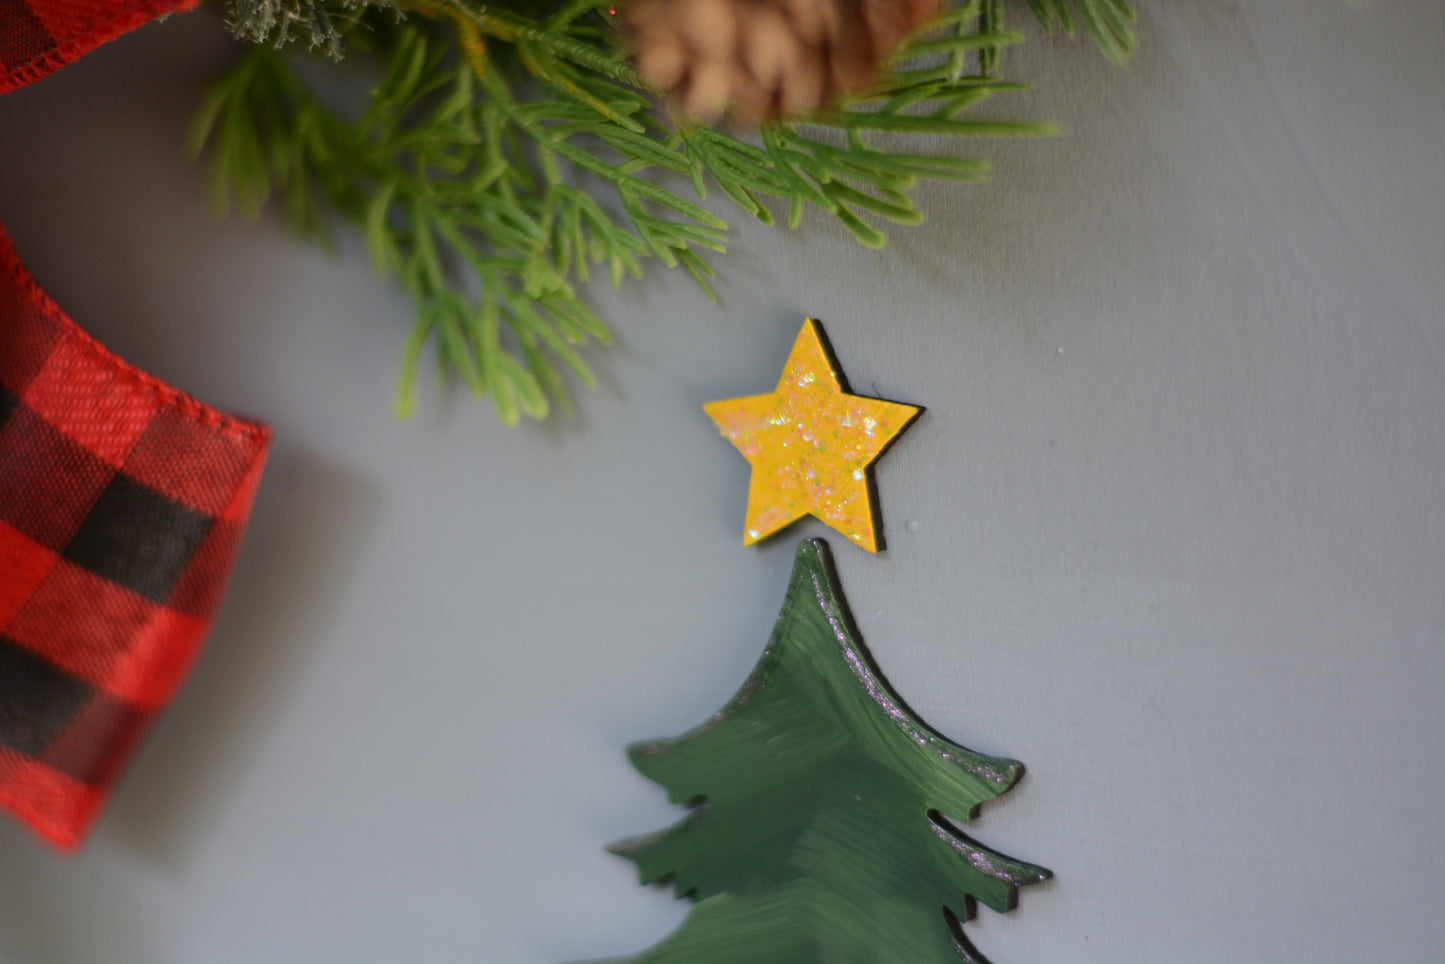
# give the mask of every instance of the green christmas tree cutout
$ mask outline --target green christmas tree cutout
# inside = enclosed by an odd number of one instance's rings
[[[1018,887],[1051,877],[1050,870],[1008,858],[971,840],[942,815],[972,819],[981,803],[1007,791],[1023,775],[1022,763],[971,752],[931,730],[892,692],[864,649],[846,608],[825,541],[801,542],[785,601],[762,658],[738,694],[706,723],[677,738],[635,744],[628,753],[638,771],[667,788],[671,801],[693,807],[693,814],[658,834],[621,841],[609,849],[637,863],[643,884],[672,880],[677,893],[697,902],[678,930],[654,948],[626,960],[638,964],[910,964],[987,963],[962,932],[977,900],[1000,912],[1014,908]]]

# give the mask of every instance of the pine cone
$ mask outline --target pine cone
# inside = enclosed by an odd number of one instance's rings
[[[648,82],[674,97],[685,112],[700,121],[714,121],[729,111],[735,124],[751,128],[769,118],[820,107],[875,84],[880,67],[904,36],[937,13],[940,0],[631,0],[620,11],[641,71]]]

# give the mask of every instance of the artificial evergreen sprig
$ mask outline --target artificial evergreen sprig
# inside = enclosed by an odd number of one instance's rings
[[[339,60],[342,55],[342,33],[345,24],[355,21],[363,7],[370,5],[390,6],[389,0],[227,0],[227,25],[237,37],[255,43],[270,43],[279,49],[293,42],[303,41],[332,59]]]
[[[1071,37],[1075,32],[1075,7],[1079,19],[1106,57],[1118,64],[1123,64],[1135,48],[1138,39],[1132,25],[1137,17],[1128,0],[1026,0],[1030,9],[1047,30],[1061,29]]]
[[[748,212],[771,224],[770,198],[781,201],[794,228],[809,203],[838,218],[862,243],[876,248],[886,241],[877,221],[913,224],[923,219],[909,192],[920,178],[977,181],[988,168],[979,160],[898,149],[899,137],[875,147],[870,135],[1029,136],[1050,132],[1046,126],[963,117],[968,109],[991,95],[1016,88],[998,77],[999,52],[1022,38],[1002,29],[1001,0],[971,0],[956,7],[902,52],[882,88],[857,103],[764,127],[756,141],[659,117],[641,78],[616,43],[605,0],[568,0],[541,13],[466,0],[413,0],[403,24],[364,9],[348,39],[375,54],[382,70],[363,111],[351,118],[325,105],[288,56],[257,45],[208,92],[188,136],[193,154],[210,147],[213,200],[254,217],[265,200],[280,195],[297,231],[327,239],[330,211],[362,228],[377,269],[398,279],[414,303],[417,319],[405,349],[396,409],[403,418],[415,411],[421,355],[434,343],[442,378],[454,372],[509,425],[567,403],[563,368],[592,385],[580,346],[609,340],[608,329],[577,292],[593,265],[604,265],[614,287],[650,256],[687,271],[710,296],[712,271],[702,251],[724,252],[727,224],[678,192],[688,184],[701,201],[712,183]],[[1084,7],[1123,0],[1076,0]]]

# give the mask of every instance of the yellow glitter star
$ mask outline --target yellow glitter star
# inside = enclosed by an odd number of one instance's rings
[[[775,533],[810,513],[872,553],[882,548],[881,525],[873,496],[872,463],[922,411],[920,407],[848,394],[846,383],[817,320],[808,318],[799,334],[774,393],[712,402],[702,406],[724,436],[731,440],[752,466],[744,541],[749,546]]]

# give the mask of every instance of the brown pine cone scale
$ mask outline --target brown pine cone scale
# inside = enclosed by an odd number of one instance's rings
[[[891,55],[901,39],[936,14],[940,0],[631,0],[619,10],[642,74],[654,87],[672,96],[684,112],[697,121],[711,122],[728,113],[737,126],[754,127],[769,118],[815,109],[864,90],[876,82],[881,63]]]

